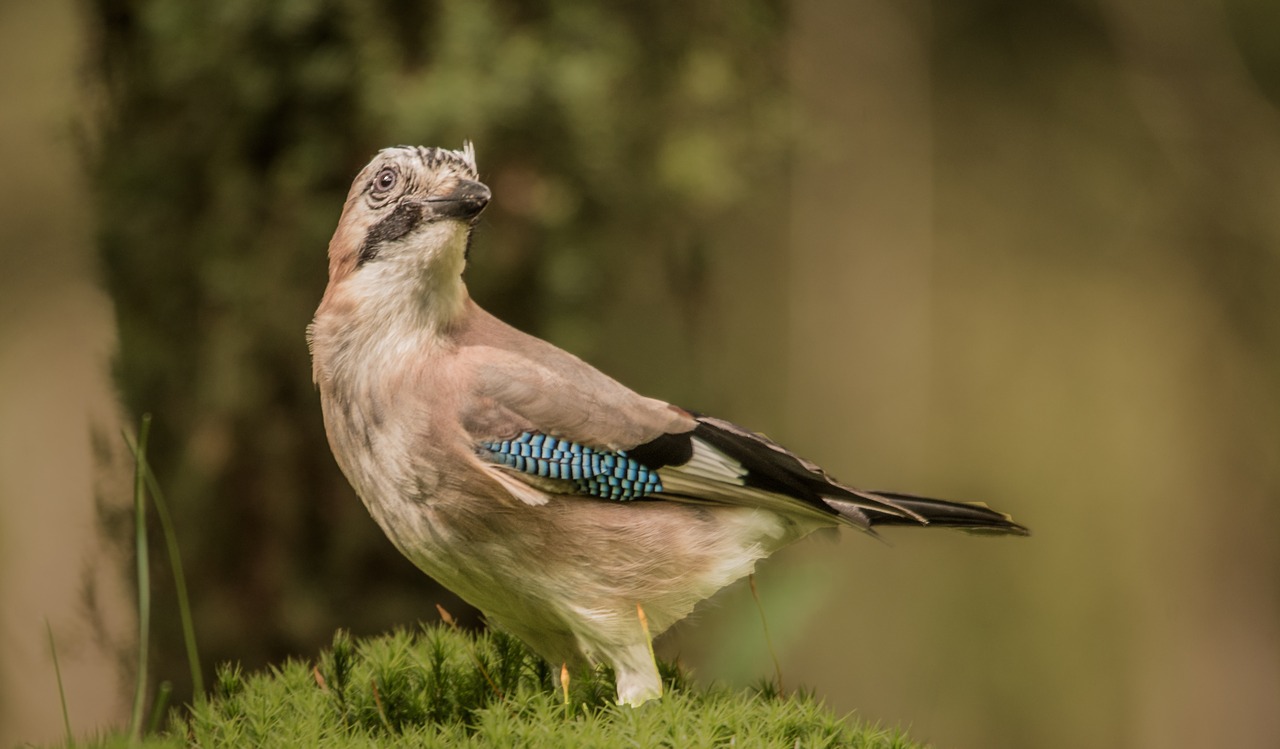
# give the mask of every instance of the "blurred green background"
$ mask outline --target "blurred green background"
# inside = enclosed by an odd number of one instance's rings
[[[380,146],[476,142],[482,176],[495,191],[467,271],[473,297],[512,323],[567,347],[638,390],[759,428],[856,485],[987,501],[1034,528],[1030,540],[901,531],[881,545],[847,533],[838,544],[808,540],[763,565],[758,580],[788,687],[811,686],[835,709],[905,728],[940,747],[1280,746],[1280,74],[1280,6],[1261,0],[966,2],[521,3],[311,0],[175,3],[158,0],[9,0],[0,6],[0,248],[9,270],[0,280],[0,745],[52,738],[62,729],[44,622],[57,640],[73,723],[84,732],[122,716],[132,634],[126,546],[116,538],[128,496],[120,429],[153,412],[153,463],[170,498],[190,577],[203,657],[256,666],[318,649],[340,625],[361,634],[436,616],[436,602],[474,625],[477,617],[395,555],[337,471],[325,445],[302,332],[325,285],[325,248],[351,177]],[[744,684],[773,672],[748,590],[736,585],[661,643],[705,678]],[[155,675],[188,690],[165,568],[158,563]]]

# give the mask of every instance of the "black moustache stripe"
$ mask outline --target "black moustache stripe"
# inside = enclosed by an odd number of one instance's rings
[[[369,231],[364,242],[359,250],[357,264],[359,266],[376,258],[381,247],[384,243],[396,240],[406,235],[423,221],[423,207],[415,202],[402,202],[386,217],[374,225]]]

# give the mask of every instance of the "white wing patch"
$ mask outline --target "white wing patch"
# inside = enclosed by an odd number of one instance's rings
[[[791,517],[808,517],[819,525],[830,525],[841,520],[863,530],[869,530],[871,525],[868,515],[853,501],[823,497],[823,501],[839,514],[834,515],[785,495],[746,485],[747,469],[735,459],[700,438],[694,437],[692,441],[693,454],[687,463],[676,466],[665,466],[658,471],[663,484],[663,493],[653,497],[677,500],[755,507]],[[885,507],[883,511],[892,511],[896,506],[877,497],[873,506]]]
[[[664,468],[660,472],[660,476],[672,469],[688,476],[701,478],[709,481],[726,483],[740,487],[744,485],[744,478],[747,473],[746,469],[736,460],[700,439],[695,437],[691,441],[693,448],[692,457],[685,464],[675,467]]]
[[[696,436],[692,439],[693,453],[687,463],[660,468],[658,472],[664,490],[653,498],[758,508],[796,519],[807,516],[821,525],[831,525],[837,518],[814,507],[809,507],[793,498],[745,485],[747,470],[736,460]]]

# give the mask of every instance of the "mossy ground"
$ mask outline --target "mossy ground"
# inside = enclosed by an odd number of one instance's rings
[[[780,696],[768,688],[738,691],[694,686],[676,667],[663,667],[667,691],[662,699],[634,709],[615,705],[612,674],[602,670],[571,675],[567,701],[548,666],[516,640],[499,634],[467,634],[439,626],[356,641],[341,633],[315,664],[294,659],[262,673],[246,674],[233,665],[219,669],[211,695],[193,706],[171,710],[166,728],[143,741],[142,747],[528,747],[843,747],[901,749],[918,746],[898,732],[869,727],[829,712],[809,694]],[[104,736],[88,743],[99,746],[139,746],[123,736]]]

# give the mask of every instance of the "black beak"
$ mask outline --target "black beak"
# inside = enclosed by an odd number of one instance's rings
[[[439,197],[431,198],[425,201],[429,207],[430,218],[434,220],[453,219],[471,221],[478,217],[491,199],[491,192],[487,186],[477,181],[467,180],[459,180],[450,192]]]

